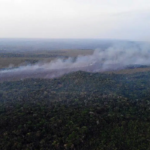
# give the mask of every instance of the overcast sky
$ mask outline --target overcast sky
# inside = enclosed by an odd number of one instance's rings
[[[0,38],[91,38],[118,39],[141,40],[150,41],[150,0],[0,0]]]

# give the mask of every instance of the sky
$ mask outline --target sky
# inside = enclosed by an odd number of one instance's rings
[[[114,39],[120,39],[135,40],[150,41],[150,0],[0,0],[0,38],[87,38]]]

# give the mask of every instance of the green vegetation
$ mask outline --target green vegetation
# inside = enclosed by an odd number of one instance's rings
[[[150,88],[150,72],[144,72],[133,74],[109,74],[93,73],[78,72],[69,74],[57,79],[31,79],[19,81],[7,82],[0,83],[0,149],[7,150],[28,150],[32,149],[49,150],[61,149],[90,150],[146,150],[150,149]]]

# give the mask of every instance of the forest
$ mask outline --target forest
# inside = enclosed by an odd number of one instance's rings
[[[0,0],[0,150],[150,150],[150,0],[56,0]]]
[[[68,74],[59,78],[49,79],[28,79],[16,81],[2,82],[0,84],[0,149],[7,150],[31,150],[35,149],[44,150],[60,150],[64,149],[69,150],[128,150],[141,150],[150,149],[150,88],[150,72],[141,72],[129,74],[101,73],[91,73],[80,71]]]

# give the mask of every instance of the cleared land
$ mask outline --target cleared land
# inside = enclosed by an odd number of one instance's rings
[[[59,58],[78,57],[76,56],[81,55],[89,55],[93,53],[93,50],[57,50],[53,51],[44,51],[38,52],[40,51],[29,52],[25,53],[27,52],[9,53],[11,52],[3,53],[5,52],[0,52],[0,67],[1,69],[7,67],[14,65],[13,66],[15,67],[25,63],[35,63],[39,61],[50,61]]]

